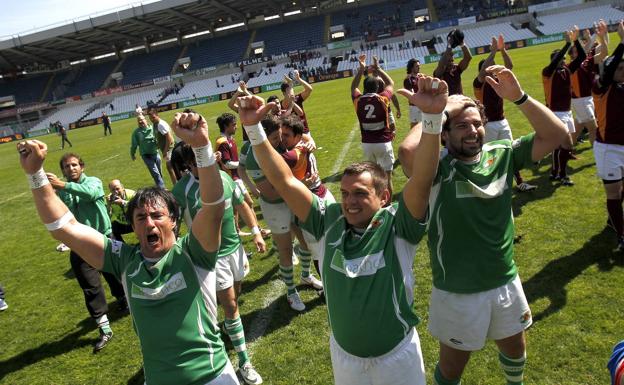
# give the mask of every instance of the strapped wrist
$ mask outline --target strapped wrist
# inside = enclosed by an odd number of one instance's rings
[[[38,189],[50,183],[42,167],[39,170],[32,174],[27,174],[27,178],[31,189]]]
[[[244,125],[244,128],[251,143],[253,147],[254,146],[258,145],[265,141],[267,138],[266,134],[262,125],[259,121],[257,124],[251,125]]]
[[[512,102],[517,105],[519,105],[518,106],[523,104],[528,100],[529,96],[526,92],[523,92],[523,95],[518,99]]]
[[[202,168],[209,167],[215,164],[216,160],[210,143],[205,146],[199,147],[193,149],[195,156],[196,163],[198,168]]]
[[[444,112],[436,114],[426,113],[422,112],[422,132],[425,133],[435,135],[440,134],[442,131],[443,124],[446,116]]]

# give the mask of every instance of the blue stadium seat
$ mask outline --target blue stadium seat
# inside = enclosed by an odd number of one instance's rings
[[[255,37],[255,41],[264,41],[265,45],[265,54],[274,55],[296,50],[311,49],[317,48],[323,45],[324,16],[315,16],[288,22],[287,18],[285,23],[272,25],[258,29]]]
[[[172,68],[182,49],[180,46],[174,46],[172,47],[147,53],[128,56],[120,69],[124,76],[121,84],[130,84],[163,76],[170,75]]]
[[[34,77],[30,77],[14,80],[3,79],[0,83],[0,96],[15,95],[15,97],[17,104],[39,102],[45,87],[51,75],[49,74],[45,74],[43,75],[35,75]]]
[[[191,58],[191,65],[188,69],[200,69],[225,63],[241,61],[249,42],[250,35],[250,31],[244,31],[221,37],[216,37],[192,43],[188,45],[188,49],[185,55]]]

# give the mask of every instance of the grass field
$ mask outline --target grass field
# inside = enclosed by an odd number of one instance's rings
[[[613,345],[623,337],[624,323],[621,283],[624,279],[623,258],[610,252],[615,245],[615,234],[605,227],[604,189],[595,174],[593,155],[588,143],[577,147],[579,159],[570,163],[575,187],[561,187],[548,181],[548,162],[523,172],[526,181],[539,186],[538,191],[515,194],[513,207],[517,233],[523,237],[515,249],[515,257],[535,321],[528,333],[528,360],[525,375],[527,384],[580,385],[609,383],[605,366]],[[143,384],[141,355],[130,317],[119,314],[113,301],[110,315],[115,335],[113,341],[98,355],[91,354],[97,332],[84,306],[82,294],[72,275],[67,254],[54,251],[57,244],[40,223],[13,144],[0,145],[0,280],[5,288],[10,309],[0,314],[0,384]],[[275,253],[255,254],[251,260],[252,271],[243,284],[241,312],[253,361],[267,384],[308,384],[327,385],[333,383],[328,346],[328,327],[325,307],[313,290],[299,289],[308,310],[299,315],[290,309],[285,298],[285,287],[278,278]],[[351,78],[314,85],[314,92],[304,107],[319,149],[317,155],[320,171],[337,197],[340,172],[348,163],[362,158],[358,129],[349,94]],[[113,123],[113,135],[104,138],[101,125],[68,132],[74,147],[69,149],[84,156],[87,174],[99,177],[104,183],[119,177],[128,188],[136,188],[153,183],[141,159],[133,163],[129,155],[130,135],[136,124],[133,119]],[[427,332],[427,309],[432,280],[427,247],[423,240],[415,258],[415,310],[422,320],[418,326],[427,374],[430,380],[437,361],[438,344]],[[550,51],[564,44],[558,43],[510,51],[515,65],[514,70],[526,91],[539,100],[543,100],[540,71],[547,63]],[[473,355],[462,379],[465,385],[504,383],[494,345],[489,342],[484,350]],[[59,136],[38,137],[51,148],[44,169],[60,174],[58,161],[62,154]],[[217,135],[216,117],[227,110],[225,101],[196,107],[210,122],[211,138]],[[516,107],[508,103],[505,112],[516,137],[532,130]],[[475,57],[468,71],[463,75],[465,93],[472,94],[471,85],[479,58]],[[401,100],[404,116],[398,122],[400,140],[408,130],[407,104]],[[398,169],[394,182],[397,192],[406,180]],[[391,73],[397,84],[401,84],[405,72],[398,70]],[[431,74],[434,65],[424,65],[421,71]],[[173,111],[161,115],[170,122]]]

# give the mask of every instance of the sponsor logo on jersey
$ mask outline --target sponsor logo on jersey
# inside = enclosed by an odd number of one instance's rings
[[[111,252],[118,257],[120,256],[120,254],[122,247],[122,242],[117,240],[112,240],[111,243]]]
[[[487,168],[493,165],[496,160],[496,157],[491,157],[493,158],[489,158],[486,162],[485,161],[484,168]]]
[[[451,338],[449,341],[454,344],[457,345],[463,345],[463,342],[458,340],[454,338]]]
[[[385,260],[383,257],[383,251],[350,260],[346,259],[340,249],[336,249],[331,263],[331,268],[344,274],[348,277],[351,278],[374,275],[378,270],[385,267]]]
[[[379,227],[384,224],[384,219],[382,218],[378,218],[373,220],[372,220],[370,224],[371,229],[375,229]]]
[[[523,325],[525,325],[531,321],[531,314],[530,310],[527,310],[520,318],[520,323]]]
[[[187,287],[183,274],[180,272],[174,275],[162,285],[155,288],[142,287],[133,282],[131,290],[131,297],[140,299],[153,300],[159,300],[164,298],[173,293],[183,290]]]

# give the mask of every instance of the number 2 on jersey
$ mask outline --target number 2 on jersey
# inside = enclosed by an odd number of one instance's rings
[[[366,110],[366,119],[375,119],[376,117],[375,113],[374,115],[375,110],[375,106],[372,104],[367,104],[364,107],[365,112]]]

